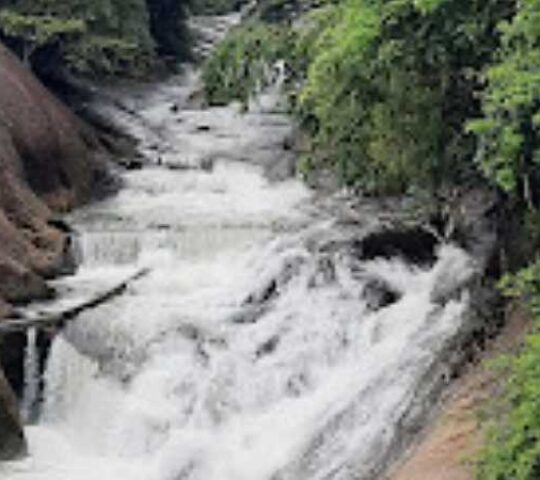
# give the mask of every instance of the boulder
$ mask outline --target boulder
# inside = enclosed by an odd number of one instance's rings
[[[421,226],[404,227],[402,226],[393,226],[374,231],[352,245],[359,259],[364,260],[371,260],[379,258],[391,259],[392,258],[401,258],[411,263],[419,265],[431,265],[436,261],[437,255],[437,248],[439,244],[439,239],[432,233]]]

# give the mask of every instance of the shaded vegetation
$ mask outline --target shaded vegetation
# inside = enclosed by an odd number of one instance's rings
[[[242,5],[246,3],[245,0],[197,0],[190,3],[190,10],[193,14],[200,15],[220,15],[230,13],[231,11],[238,10]]]
[[[484,174],[507,193],[526,202],[529,209],[539,206],[540,168],[540,0],[529,0],[520,3],[519,11],[512,20],[501,25],[502,43],[498,53],[498,61],[487,70],[486,77],[488,83],[483,98],[484,118],[471,123],[470,129],[477,134],[480,140],[480,147],[479,155]]]
[[[10,0],[4,2],[0,11],[0,30],[2,39],[29,64],[54,63],[56,69],[65,64],[72,71],[88,75],[143,75],[149,72],[159,55],[175,56],[179,57],[187,53],[187,37],[184,25],[185,5],[181,0],[98,0],[89,2],[81,0]]]
[[[203,73],[203,77],[209,102],[214,105],[222,105],[234,100],[240,100],[245,107],[251,96],[267,85],[271,78],[272,65],[287,55],[291,48],[294,48],[294,37],[289,29],[280,25],[266,25],[258,23],[251,23],[235,31],[224,41],[207,63]]]

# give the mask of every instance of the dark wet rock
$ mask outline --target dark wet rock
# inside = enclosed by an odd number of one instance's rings
[[[288,151],[289,151],[293,150],[295,145],[294,144],[295,140],[294,140],[293,136],[287,136],[283,141],[283,150]]]
[[[403,228],[387,228],[370,234],[360,240],[354,242],[353,247],[359,259],[364,260],[373,260],[379,258],[391,259],[392,258],[401,258],[411,263],[419,265],[431,265],[436,261],[437,255],[436,249],[439,244],[439,239],[432,233],[421,227],[405,227]]]
[[[244,301],[244,305],[263,305],[275,299],[279,294],[281,289],[294,277],[303,261],[302,258],[291,258],[285,262],[280,272],[275,277],[271,278],[258,289],[250,294]]]
[[[253,324],[257,322],[268,310],[267,305],[246,305],[232,315],[228,320],[230,323],[239,324]]]
[[[140,154],[137,149],[138,145],[138,141],[121,128],[110,118],[104,114],[91,103],[85,103],[77,108],[77,114],[83,119],[85,123],[91,126],[96,137],[97,142],[120,164],[124,161],[129,161],[129,159],[140,157]],[[101,98],[96,94],[96,98]]]
[[[4,371],[5,377],[17,398],[22,398],[24,389],[24,365],[25,351],[27,343],[27,337],[26,332],[19,331],[19,332],[4,333],[0,339],[0,361]],[[37,346],[39,370],[40,374],[44,372],[48,355],[54,332],[40,329],[37,333]]]
[[[162,223],[164,224],[156,224],[155,227],[158,230],[164,231],[168,231],[172,229],[172,227],[170,224],[166,224]]]
[[[401,295],[385,281],[379,278],[372,278],[367,281],[363,290],[362,295],[366,302],[368,309],[374,311],[382,309],[395,303],[401,298]]]
[[[177,162],[167,162],[165,163],[161,162],[160,165],[163,165],[170,170],[175,171],[191,170],[194,169],[194,166],[185,163]]]
[[[201,110],[207,108],[208,104],[206,98],[206,96],[203,85],[193,91],[189,96],[186,102],[185,109],[197,110]]]
[[[285,150],[279,150],[269,153],[270,160],[265,163],[265,174],[270,181],[278,182],[287,180],[295,176],[297,172],[297,156],[292,152]]]
[[[23,431],[22,424],[18,411],[17,402],[9,385],[1,370],[0,371],[0,461],[11,460],[24,455],[27,451],[27,447]]]
[[[278,292],[278,279],[271,279],[270,281],[257,291],[253,292],[248,296],[244,302],[245,305],[249,305],[260,304],[266,303],[277,296]]]
[[[215,162],[216,161],[212,158],[203,158],[200,163],[200,167],[203,171],[208,172],[212,172],[214,168]]]
[[[72,234],[73,232],[73,228],[62,218],[58,216],[53,215],[52,217],[48,219],[47,223],[54,228],[55,228],[63,233],[68,234]]]
[[[336,272],[335,265],[331,257],[326,255],[323,255],[317,259],[317,264],[315,272],[312,276],[309,281],[309,287],[314,288],[332,283],[336,281]]]
[[[279,343],[280,339],[279,335],[274,335],[258,347],[256,351],[256,358],[260,358],[266,355],[268,355],[275,351]]]
[[[23,393],[24,385],[24,356],[27,340],[25,332],[16,332],[3,335],[0,339],[0,359],[4,372],[6,378],[17,397],[21,398]]]
[[[144,167],[146,162],[139,156],[135,157],[133,157],[128,159],[124,159],[121,163],[122,166],[127,170],[133,171],[136,170],[140,170]]]

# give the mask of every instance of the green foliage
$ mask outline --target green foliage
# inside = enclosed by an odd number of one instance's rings
[[[349,0],[334,7],[328,14],[333,19],[319,33],[312,50],[306,85],[300,97],[300,115],[314,131],[315,148],[339,168],[344,183],[360,185],[365,189],[377,192],[401,192],[414,185],[436,188],[446,182],[458,181],[471,175],[475,141],[464,129],[465,122],[479,109],[474,92],[478,84],[478,74],[490,59],[498,38],[494,33],[496,23],[510,14],[512,2],[501,0],[480,1],[462,0],[397,0],[391,1]]]
[[[293,41],[290,30],[282,26],[276,25],[267,25],[260,23],[249,23],[233,32],[217,49],[213,56],[208,60],[203,69],[203,78],[208,101],[213,105],[222,105],[234,100],[239,100],[246,106],[252,93],[260,90],[269,80],[272,67],[276,61],[284,57],[291,46]]]
[[[491,415],[492,423],[489,432],[487,445],[482,452],[479,461],[477,475],[477,480],[535,480],[540,478],[540,307],[540,258],[531,265],[515,275],[507,276],[501,283],[501,289],[509,298],[518,298],[529,306],[535,320],[534,332],[530,334],[521,352],[516,357],[506,357],[499,361],[502,375],[506,380],[504,395],[495,401]]]
[[[15,12],[5,10],[0,13],[0,26],[7,36],[22,37],[26,38],[37,45],[44,45],[62,36],[84,34],[86,25],[83,21],[73,19],[61,20],[52,16],[44,16],[22,15]]]
[[[26,61],[42,54],[50,54],[51,49],[59,50],[67,65],[76,72],[93,75],[139,75],[147,73],[156,57],[156,46],[159,53],[170,55],[177,51],[184,54],[179,37],[185,33],[182,29],[184,14],[184,2],[177,0],[11,0],[6,3],[0,14],[0,33]]]
[[[503,39],[499,54],[499,61],[486,72],[488,87],[483,99],[483,109],[484,117],[471,123],[469,128],[479,136],[482,147],[480,161],[485,175],[509,194],[525,200],[530,206],[534,203],[531,190],[539,186],[540,157],[540,0],[528,0],[519,3],[519,10],[513,20],[502,25]]]
[[[74,71],[90,75],[139,75],[149,71],[152,64],[151,55],[145,50],[140,50],[137,45],[131,42],[112,37],[104,37],[93,35],[83,39],[76,44],[68,47],[65,56],[66,61]]]
[[[7,37],[23,39],[22,57],[24,62],[28,64],[31,56],[35,50],[57,42],[81,37],[86,31],[86,25],[83,21],[75,19],[70,19],[62,20],[52,16],[22,15],[10,10],[0,11],[0,29]]]

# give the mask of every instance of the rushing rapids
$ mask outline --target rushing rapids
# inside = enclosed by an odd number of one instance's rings
[[[475,272],[467,253],[448,244],[440,247],[433,265],[417,266],[400,259],[360,260],[352,244],[373,229],[377,219],[366,218],[357,223],[343,222],[332,208],[316,207],[318,200],[300,181],[290,177],[291,153],[282,148],[292,130],[286,116],[269,111],[270,97],[245,116],[235,106],[202,110],[190,108],[190,97],[198,81],[195,71],[136,94],[117,94],[114,104],[97,105],[101,113],[112,117],[140,139],[142,153],[154,163],[140,170],[122,173],[124,186],[117,196],[76,212],[70,220],[79,233],[80,272],[55,283],[61,298],[49,308],[58,308],[114,282],[140,267],[149,267],[152,273],[132,284],[124,295],[82,316],[55,339],[47,365],[40,419],[26,428],[31,451],[28,459],[0,466],[0,475],[7,480],[204,480],[373,479],[415,429],[444,373],[450,350],[466,327],[468,302],[467,281]],[[29,419],[37,383],[28,379],[25,410]],[[435,292],[447,289],[453,293],[438,302]],[[35,373],[34,360],[29,356],[29,368]]]

